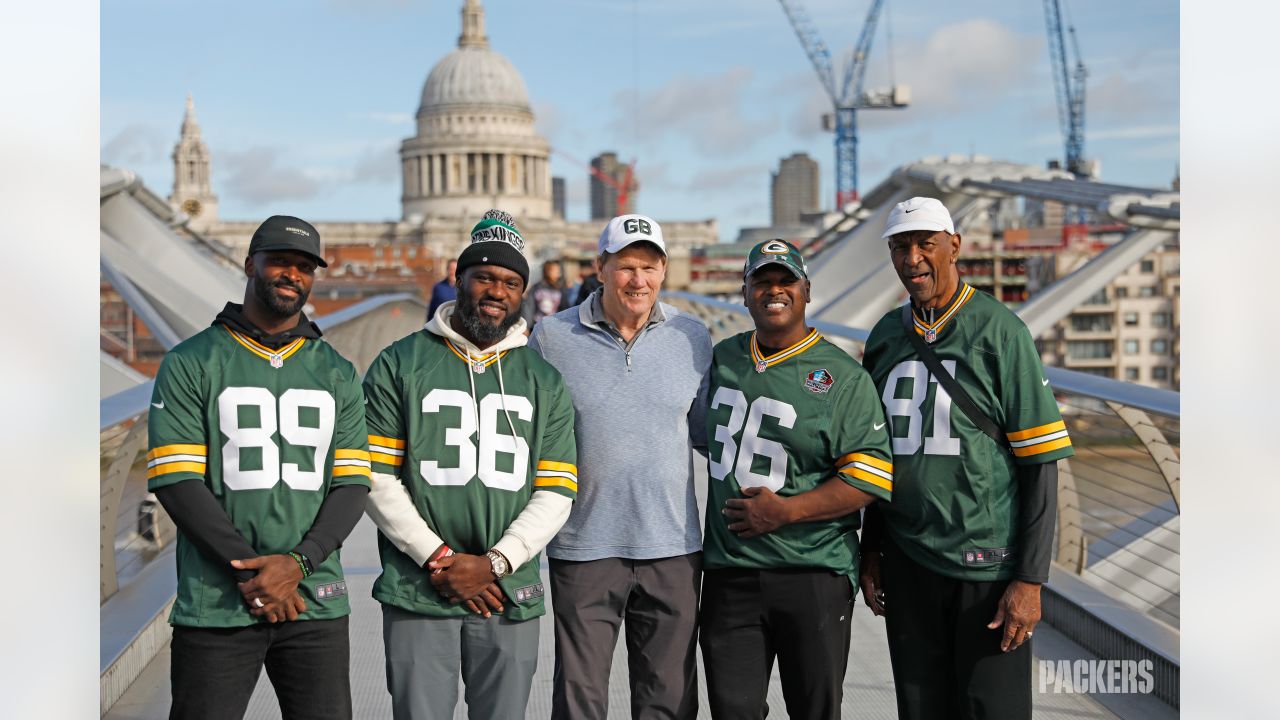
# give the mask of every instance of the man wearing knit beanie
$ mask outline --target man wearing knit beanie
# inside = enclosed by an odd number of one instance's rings
[[[500,720],[524,718],[537,661],[539,618],[545,611],[539,554],[569,516],[577,490],[574,408],[559,372],[526,346],[525,324],[518,311],[529,273],[518,228],[507,213],[491,209],[473,229],[471,241],[457,262],[457,299],[441,305],[427,326],[384,349],[365,376],[366,420],[371,441],[372,487],[367,511],[381,532],[380,552],[383,572],[374,585],[374,597],[382,603],[387,680],[395,719],[452,718],[462,678],[470,716]]]

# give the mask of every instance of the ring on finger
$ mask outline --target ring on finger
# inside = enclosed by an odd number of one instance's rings
[[[258,608],[264,607],[264,603],[260,597],[255,597],[253,600],[253,605]]]

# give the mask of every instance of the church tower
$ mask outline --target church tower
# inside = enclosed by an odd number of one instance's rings
[[[208,148],[200,138],[200,129],[195,117],[193,99],[189,93],[186,102],[186,108],[179,139],[173,151],[174,173],[173,191],[168,199],[171,206],[189,216],[188,227],[197,232],[205,232],[217,219],[218,199],[212,192],[210,184],[210,165]]]

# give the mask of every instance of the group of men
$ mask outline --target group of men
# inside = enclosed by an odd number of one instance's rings
[[[452,718],[461,677],[470,718],[523,718],[537,664],[540,618],[550,597],[555,635],[553,718],[606,718],[612,654],[625,625],[632,718],[695,718],[699,644],[713,718],[762,718],[775,659],[789,716],[839,718],[856,590],[885,619],[901,718],[1030,718],[1030,647],[1053,534],[1057,460],[1073,452],[1028,330],[1005,306],[962,282],[955,266],[962,240],[939,201],[917,197],[895,206],[885,231],[891,260],[911,300],[875,325],[860,364],[808,325],[809,272],[800,250],[782,239],[759,243],[746,259],[742,293],[755,329],[713,344],[705,324],[659,299],[668,261],[660,224],[638,213],[612,219],[600,236],[596,266],[601,286],[577,304],[528,322],[520,312],[531,291],[524,239],[510,215],[492,209],[476,224],[454,267],[456,296],[435,305],[425,327],[383,349],[362,379],[301,312],[323,257],[318,231],[297,217],[271,216],[254,234],[246,260],[244,304],[229,303],[210,327],[169,352],[156,379],[150,423],[149,484],[180,529],[171,675],[174,718],[241,718],[264,665],[286,717],[351,717],[347,588],[337,550],[365,511],[377,526],[382,569],[372,593],[382,606],[387,685],[395,718]],[[698,513],[694,466],[706,462],[709,476],[705,517]],[[549,588],[543,585],[539,556],[546,551]]]

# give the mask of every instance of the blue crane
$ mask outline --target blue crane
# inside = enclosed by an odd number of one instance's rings
[[[863,82],[875,29],[884,0],[873,0],[854,52],[847,64],[839,88],[837,84],[830,53],[798,0],[779,0],[790,22],[834,105],[835,152],[836,158],[836,209],[841,211],[847,204],[859,200],[857,176],[857,133],[856,110],[864,109],[903,108],[909,104],[909,92],[906,86],[896,86],[890,90],[868,93],[863,90]]]
[[[1055,87],[1060,126],[1065,142],[1065,168],[1078,177],[1084,177],[1090,174],[1084,159],[1084,122],[1086,70],[1081,58],[1074,27],[1067,26],[1076,60],[1074,71],[1069,73],[1063,27],[1058,0],[1044,0],[1049,50]]]

